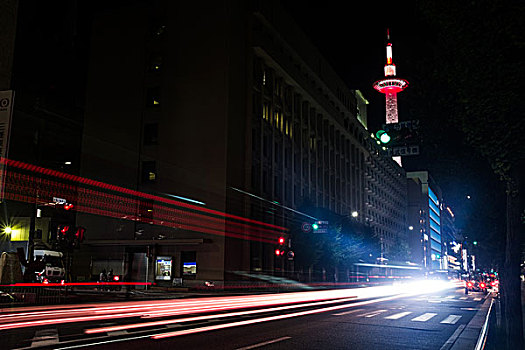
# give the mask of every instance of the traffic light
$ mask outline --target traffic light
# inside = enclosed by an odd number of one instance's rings
[[[85,236],[85,231],[87,230],[83,227],[79,227],[81,226],[77,227],[76,226],[75,235],[75,239],[80,243],[84,240]]]
[[[393,128],[385,130],[382,129],[377,131],[375,135],[378,144],[385,147],[404,146],[415,144],[419,144],[419,137],[417,132],[413,130],[406,128],[397,129]]]
[[[328,233],[329,226],[329,222],[324,220],[318,220],[320,221],[315,221],[311,226],[314,233]]]
[[[60,245],[65,248],[67,247],[72,248],[78,248],[85,238],[85,234],[86,230],[84,227],[77,227],[66,224],[57,226],[57,240]]]
[[[380,130],[376,132],[376,137],[380,142],[381,144],[385,144],[385,145],[391,142],[392,140],[392,138],[388,132],[384,130]]]
[[[57,210],[72,211],[70,210],[74,209],[74,205],[71,203],[58,203],[54,205]]]
[[[57,240],[60,242],[66,241],[68,240],[71,228],[71,226],[69,225],[59,225],[57,229]]]
[[[276,256],[280,256],[284,255],[286,248],[285,250],[285,245],[286,239],[282,236],[280,236],[277,241],[278,243],[278,248],[277,246],[274,252]]]

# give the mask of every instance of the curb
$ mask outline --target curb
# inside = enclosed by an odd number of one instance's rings
[[[463,350],[482,349],[485,343],[488,327],[488,321],[494,298],[492,297],[487,297],[481,307],[468,324],[466,325],[453,344],[450,350]]]

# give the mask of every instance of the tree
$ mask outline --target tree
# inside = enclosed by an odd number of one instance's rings
[[[522,3],[484,0],[468,2],[448,0],[437,2],[419,1],[419,7],[436,32],[433,42],[434,48],[432,65],[435,69],[431,79],[439,84],[441,96],[434,100],[447,110],[448,121],[461,130],[466,140],[488,163],[504,185],[506,196],[505,259],[502,272],[501,285],[505,329],[508,349],[523,348],[520,279],[520,252],[523,236],[525,207],[524,203],[525,151],[520,139],[525,132],[525,107],[520,86],[525,77],[523,58],[525,45],[523,40],[525,8]]]
[[[368,258],[370,254],[377,257],[379,250],[379,245],[368,226],[361,224],[351,217],[337,214],[329,210],[322,208],[309,207],[300,209],[312,216],[329,222],[328,232],[324,233],[307,232],[297,229],[293,230],[292,235],[292,240],[294,248],[296,265],[300,268],[311,268],[314,266],[331,270],[338,268],[351,268],[353,263]]]

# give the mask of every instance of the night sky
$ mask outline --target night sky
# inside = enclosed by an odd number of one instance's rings
[[[423,124],[422,155],[415,157],[404,157],[405,170],[429,170],[442,190],[444,198],[456,214],[456,224],[472,239],[490,235],[481,231],[481,227],[497,227],[491,234],[495,234],[502,224],[501,198],[496,196],[499,184],[486,161],[466,143],[461,131],[449,124],[442,122],[437,115],[420,115],[438,101],[425,101],[425,93],[432,89],[431,72],[440,64],[432,58],[433,44],[436,37],[436,28],[426,22],[420,11],[417,1],[393,1],[353,2],[323,1],[311,6],[296,0],[284,0],[282,4],[350,88],[361,90],[370,103],[368,113],[370,131],[378,130],[385,117],[385,97],[372,88],[373,83],[384,76],[386,29],[390,29],[394,63],[397,68],[397,76],[409,81],[409,87],[398,96],[399,120],[419,119]],[[488,211],[494,214],[484,216],[479,213]],[[465,199],[467,195],[471,196],[470,200]]]

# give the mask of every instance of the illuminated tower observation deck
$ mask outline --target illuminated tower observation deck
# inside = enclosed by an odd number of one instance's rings
[[[396,77],[396,67],[393,63],[392,56],[392,44],[388,41],[386,48],[387,63],[384,68],[385,79],[379,80],[374,83],[374,88],[378,91],[385,94],[386,100],[386,123],[398,123],[397,93],[402,92],[408,85],[408,81]],[[387,30],[387,40],[390,41],[389,33]]]

